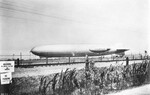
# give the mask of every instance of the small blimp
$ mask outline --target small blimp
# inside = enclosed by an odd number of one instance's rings
[[[115,49],[107,48],[103,48],[99,45],[88,45],[82,44],[84,45],[48,45],[38,46],[31,49],[31,52],[35,55],[39,56],[40,57],[47,57],[45,58],[52,57],[75,57],[90,56],[100,56],[109,55],[116,54],[120,56],[124,56],[125,55],[125,51],[130,50],[128,49]]]

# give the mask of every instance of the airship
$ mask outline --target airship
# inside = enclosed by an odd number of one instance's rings
[[[47,57],[45,58],[52,57],[75,57],[90,56],[100,56],[109,55],[116,54],[120,56],[124,56],[125,55],[125,51],[130,50],[128,49],[121,49],[123,48],[119,49],[105,48],[103,48],[99,45],[89,45],[81,44],[79,45],[49,45],[37,46],[31,49],[31,52],[35,55],[39,56],[40,57]]]

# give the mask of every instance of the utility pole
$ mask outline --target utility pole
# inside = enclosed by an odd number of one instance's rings
[[[14,59],[15,53],[14,55],[13,53],[13,61]]]
[[[22,65],[22,53],[20,51],[20,62]]]
[[[31,60],[31,53],[29,53],[29,60]]]

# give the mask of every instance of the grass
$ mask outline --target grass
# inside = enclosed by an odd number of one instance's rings
[[[61,71],[60,73],[53,74],[46,76],[23,77],[21,78],[13,78],[13,82],[10,86],[10,95],[98,95],[107,94],[116,91],[120,91],[120,90],[129,88],[142,85],[148,81],[148,66],[150,63],[146,61],[142,62],[144,63],[136,63],[131,65],[125,66],[124,65],[114,66],[110,65],[109,67],[102,67],[100,68],[96,67],[95,68],[93,63],[87,63],[88,65],[84,68],[79,70],[73,69],[66,69],[65,71]]]

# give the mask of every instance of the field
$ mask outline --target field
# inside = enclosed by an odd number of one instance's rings
[[[56,66],[54,66],[52,70],[48,70],[51,68],[49,67],[45,67],[25,68],[20,68],[16,69],[18,73],[13,74],[14,79],[13,77],[12,83],[9,90],[11,95],[101,95],[119,91],[125,89],[142,85],[149,82],[148,76],[149,74],[149,61],[143,61],[139,62],[134,62],[131,64],[127,66],[124,65],[124,63],[113,63],[116,65],[112,65],[107,63],[97,64],[86,62],[86,66],[83,64],[77,67],[76,66],[68,65],[65,67],[62,66],[61,69]],[[54,71],[55,68],[56,72],[51,72],[49,71]],[[25,72],[25,74],[24,74],[20,72]],[[77,68],[78,69],[74,69],[73,67]],[[104,65],[102,67],[102,64],[106,64]],[[65,68],[70,68],[68,69]]]
[[[80,63],[82,64],[73,64],[67,65],[51,66],[37,66],[30,68],[15,68],[15,72],[13,74],[14,79],[16,77],[21,77],[34,76],[43,75],[47,75],[55,73],[58,73],[62,71],[60,70],[66,70],[67,68],[72,69],[76,68],[77,70],[81,69],[85,67],[85,63]],[[109,67],[111,65],[115,66],[123,64],[121,65],[125,65],[127,63],[124,61],[115,61],[113,62],[97,62],[95,63],[95,67]],[[138,60],[134,61],[130,61],[129,64],[140,63],[142,63],[142,60]],[[44,63],[43,61],[43,63],[41,62],[43,65]]]

